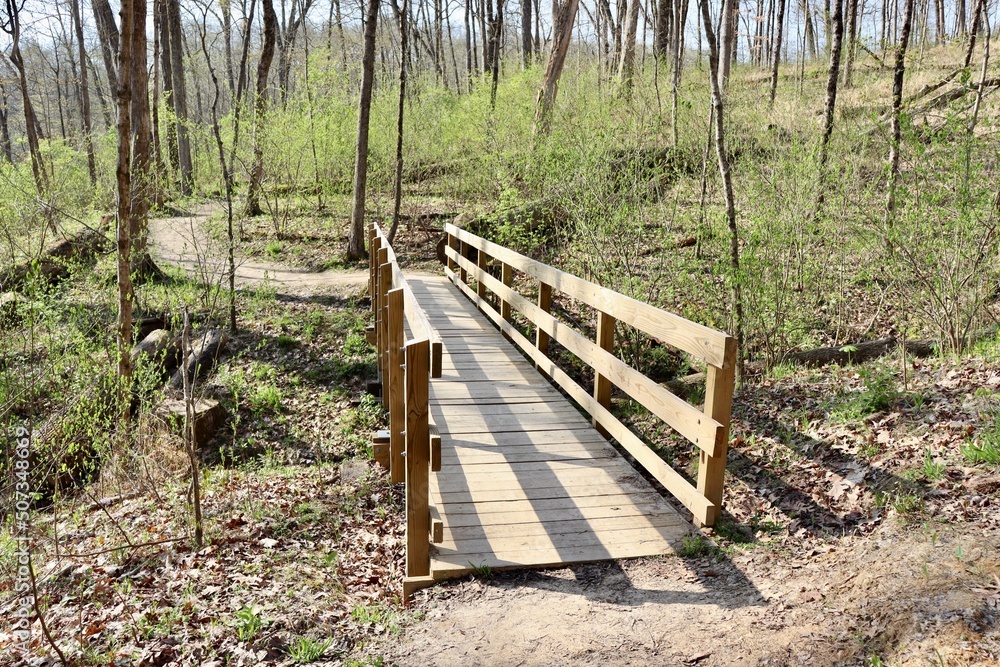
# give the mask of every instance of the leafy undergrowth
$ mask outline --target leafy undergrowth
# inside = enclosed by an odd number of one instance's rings
[[[188,466],[176,436],[155,428],[154,421],[142,416],[127,450],[104,462],[100,478],[36,511],[30,526],[40,602],[49,633],[73,664],[238,665],[343,662],[373,637],[396,633],[413,618],[399,603],[404,547],[402,494],[370,460],[371,433],[386,423],[382,406],[363,391],[374,375],[372,350],[362,334],[369,315],[366,302],[327,296],[289,297],[258,289],[241,308],[241,328],[218,367],[197,392],[220,400],[228,412],[225,424],[201,452],[204,544],[195,548]],[[36,619],[29,658],[16,655],[10,624],[0,628],[0,664],[47,664],[54,656]],[[15,543],[5,535],[0,545],[0,618],[14,618]]]

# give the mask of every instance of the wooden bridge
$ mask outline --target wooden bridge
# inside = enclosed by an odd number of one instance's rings
[[[375,323],[368,335],[377,348],[383,400],[389,412],[390,429],[375,440],[374,453],[396,482],[405,482],[406,520],[405,600],[418,588],[479,569],[544,566],[670,553],[694,524],[711,526],[721,511],[736,350],[733,338],[541,263],[448,224],[445,276],[404,275],[380,228],[369,227],[370,287]],[[618,323],[689,354],[707,368],[704,409],[696,408],[620,360],[614,349]],[[611,412],[612,387],[635,400],[697,447],[700,454],[696,483],[692,483],[668,465]],[[550,313],[554,291],[596,311],[596,335],[593,340]],[[588,392],[549,357],[552,341],[594,370],[594,391]],[[691,512],[687,519],[646,479],[652,477]],[[641,472],[622,455],[627,452]]]

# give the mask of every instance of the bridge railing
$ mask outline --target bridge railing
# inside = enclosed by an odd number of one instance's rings
[[[720,515],[728,444],[736,352],[735,338],[541,263],[448,223],[446,250],[448,276],[468,297],[562,389],[592,416],[595,427],[614,439],[694,515],[695,522],[711,526]],[[615,322],[628,324],[654,339],[680,349],[707,364],[704,410],[700,410],[620,360],[615,353]],[[700,458],[695,486],[671,467],[610,411],[613,384],[699,448]],[[595,309],[597,317],[596,338],[591,340],[551,315],[552,292],[560,292]],[[589,393],[548,357],[549,341],[555,341],[595,370],[594,395]],[[538,282],[537,301],[524,297],[512,287],[515,270]],[[535,341],[529,340],[511,321],[512,308],[522,315],[535,329]],[[486,297],[490,291],[500,300],[498,311]],[[500,264],[499,279],[490,270],[491,259]],[[475,290],[469,284],[470,277],[476,281]]]
[[[392,482],[405,482],[406,526],[406,558],[404,586],[404,599],[408,599],[414,589],[432,583],[429,550],[432,529],[429,502],[429,473],[432,463],[432,426],[429,419],[428,384],[430,377],[440,377],[442,345],[401,271],[394,251],[380,228],[372,222],[368,230],[370,279],[369,286],[375,323],[372,339],[376,347],[383,402],[389,412],[388,451],[384,457],[377,452],[376,456],[388,469]]]

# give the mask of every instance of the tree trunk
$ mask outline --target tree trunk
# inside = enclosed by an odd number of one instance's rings
[[[117,73],[115,58],[119,52],[119,46],[120,36],[109,0],[92,0],[91,4],[97,26],[98,34],[110,89],[117,95],[118,88]]]
[[[532,19],[532,0],[521,0],[521,41],[523,65],[525,69],[530,68],[533,60],[533,55],[532,46],[533,42],[532,35],[533,24]]]
[[[564,66],[566,56],[572,37],[572,31],[578,9],[579,0],[564,0],[558,8],[553,29],[552,49],[547,64],[542,86],[537,95],[534,134],[548,134],[551,113],[555,103],[558,89],[558,82]]]
[[[12,2],[7,5],[9,13],[8,24],[3,28],[11,37],[11,42],[9,58],[17,73],[22,96],[22,108],[26,125],[26,137],[28,142],[34,180],[39,197],[44,198],[48,189],[48,178],[40,152],[38,122],[30,96],[24,61],[20,49],[20,6]]]
[[[859,39],[858,20],[858,0],[847,0],[849,4],[848,20],[846,32],[847,42],[846,62],[845,63],[843,77],[843,84],[845,88],[851,88],[853,84],[852,80],[854,63],[857,47],[857,40]]]
[[[229,95],[231,98],[235,91],[235,79],[233,65],[232,38],[232,19],[231,4],[230,0],[220,0],[220,8],[222,13],[223,23],[223,31],[225,55],[225,64]]]
[[[825,201],[826,179],[826,169],[828,160],[829,144],[834,125],[834,119],[840,72],[840,61],[842,49],[844,28],[843,19],[843,4],[845,0],[836,0],[832,19],[833,37],[830,47],[830,58],[824,115],[824,127],[821,139],[819,161],[819,179],[817,196],[815,201],[814,220],[821,214]]]
[[[400,38],[400,47],[401,51],[399,75],[399,88],[397,114],[397,131],[396,154],[393,209],[392,223],[387,238],[390,245],[394,242],[399,223],[402,192],[403,158],[404,116],[407,74],[406,54],[409,42],[409,0],[404,0],[399,16]]]
[[[0,82],[0,150],[9,163],[13,163],[12,145],[9,130],[9,125],[8,116],[9,112],[8,101],[8,94],[5,86]]]
[[[718,59],[718,82],[721,90],[725,91],[727,87],[734,55],[736,48],[737,32],[738,0],[723,0],[720,28],[721,33],[717,46],[719,50]]]
[[[367,0],[364,28],[364,45],[362,65],[363,69],[360,95],[351,214],[347,253],[348,259],[355,260],[366,257],[364,224],[365,220],[369,125],[374,77],[376,34],[379,4],[379,0]]]
[[[180,12],[180,0],[165,0],[171,66],[172,94],[174,111],[177,121],[176,131],[181,194],[186,195],[190,194],[192,187],[192,159],[187,124],[188,117],[187,98],[183,59],[183,31]]]
[[[264,118],[267,107],[267,79],[274,54],[277,36],[277,19],[272,0],[262,0],[264,25],[263,34],[263,45],[258,65],[254,109],[254,123],[253,160],[246,198],[246,215],[251,216],[259,215],[261,211],[259,200],[263,173],[263,136]]]
[[[781,51],[783,36],[785,9],[787,4],[786,0],[778,0],[778,11],[775,46],[773,56],[770,86],[769,101],[769,105],[773,107],[776,95],[778,79],[779,66],[781,59]],[[856,0],[852,0],[855,4]]]
[[[956,36],[959,37],[963,36],[967,31],[966,7],[965,0],[956,0]]]
[[[152,176],[150,153],[151,137],[150,110],[148,92],[147,45],[146,25],[147,11],[146,0],[132,0],[133,22],[132,35],[133,43],[130,56],[130,70],[119,69],[123,79],[125,71],[130,72],[131,126],[133,146],[131,160],[131,208],[129,236],[132,247],[130,254],[132,275],[148,275],[155,271],[147,249],[147,224],[152,190],[155,185]]]
[[[737,377],[743,377],[743,307],[739,273],[740,268],[739,255],[739,243],[734,191],[732,183],[730,162],[726,151],[723,92],[721,76],[720,51],[712,25],[712,19],[708,1],[702,1],[701,6],[703,27],[709,51],[710,85],[712,96],[712,112],[714,116],[714,125],[716,152],[720,174],[723,182],[727,223],[730,234],[730,263],[733,274],[732,279],[734,319],[738,353],[737,360]]]
[[[657,10],[655,19],[654,42],[653,47],[655,55],[660,58],[665,58],[670,51],[672,35],[671,26],[671,19],[673,18],[674,4],[673,0],[657,0],[656,6]]]
[[[977,39],[978,34],[982,20],[983,11],[985,6],[985,0],[978,0],[974,12],[972,19],[973,19],[971,30],[969,34],[969,42],[967,46],[965,57],[963,63],[963,68],[968,68],[970,65]]]
[[[132,210],[131,117],[132,77],[127,74],[132,71],[132,62],[134,11],[134,0],[122,0],[121,7],[122,31],[118,53],[117,71],[122,74],[118,79],[118,111],[117,132],[118,142],[116,175],[117,180],[117,256],[118,302],[117,342],[118,354],[118,372],[123,409],[127,420],[128,408],[128,381],[132,374],[131,353],[134,297],[131,276],[131,253],[132,245],[130,235]]]
[[[628,0],[626,30],[624,35],[619,63],[618,72],[622,94],[627,98],[631,98],[632,88],[632,82],[635,66],[635,57],[639,10],[641,0]]]
[[[72,0],[71,8],[80,61],[80,92],[82,111],[82,119],[85,149],[87,154],[88,173],[92,187],[96,184],[96,167],[92,136],[92,128],[91,106],[87,70],[85,63],[86,53],[80,8],[80,0]]]
[[[895,209],[895,190],[899,172],[900,145],[902,140],[901,133],[900,114],[902,103],[903,84],[905,72],[905,58],[910,36],[914,6],[914,0],[905,0],[902,31],[899,44],[896,49],[894,68],[891,122],[891,133],[889,165],[890,169],[887,203],[887,212],[890,222],[894,215]]]

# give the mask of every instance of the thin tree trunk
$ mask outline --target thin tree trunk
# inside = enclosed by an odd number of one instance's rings
[[[887,209],[887,215],[890,222],[894,216],[896,204],[895,191],[899,173],[900,146],[902,141],[900,117],[905,69],[905,59],[910,37],[914,5],[914,0],[905,0],[903,23],[900,42],[896,49],[894,68],[891,121],[891,133],[889,165],[890,169],[888,186]]]
[[[11,37],[9,59],[16,71],[22,96],[22,109],[25,120],[26,136],[28,142],[34,180],[39,197],[44,198],[48,190],[48,176],[46,172],[40,151],[38,122],[30,96],[24,61],[20,48],[20,6],[12,1],[8,0],[7,4],[8,24],[3,28]]]
[[[92,0],[91,4],[97,26],[98,34],[110,89],[117,94],[118,87],[116,63],[115,59],[119,51],[119,33],[110,4],[108,0]]]
[[[723,182],[727,223],[730,234],[730,265],[733,273],[732,280],[735,333],[738,351],[737,362],[737,377],[743,377],[743,307],[740,280],[739,241],[735,203],[735,197],[732,183],[731,168],[725,145],[725,130],[723,92],[719,74],[721,68],[719,50],[712,25],[712,19],[708,2],[704,0],[701,4],[703,27],[709,50],[710,82],[712,97],[712,108],[714,113],[716,154],[721,178]]]
[[[532,0],[521,0],[521,37],[522,59],[524,70],[531,67],[533,60],[532,43],[532,29],[533,25],[532,18]]]
[[[623,96],[630,99],[632,91],[632,82],[635,66],[635,56],[640,0],[628,0],[626,29],[623,40],[618,70],[618,75]]]
[[[845,88],[851,88],[853,85],[853,70],[859,36],[858,31],[858,22],[859,4],[858,0],[847,0],[849,4],[848,22],[846,31],[847,45],[846,59],[843,76],[843,83]]]
[[[832,17],[833,39],[830,45],[830,60],[828,76],[826,102],[824,112],[824,126],[821,138],[819,161],[819,177],[818,188],[813,218],[817,219],[821,214],[825,202],[826,182],[826,172],[830,139],[832,135],[840,74],[840,61],[842,49],[844,29],[843,20],[843,4],[845,0],[835,0],[834,12]]]
[[[536,107],[534,131],[535,135],[548,133],[552,110],[555,104],[558,90],[558,82],[564,66],[566,56],[572,37],[572,31],[578,8],[579,0],[565,0],[558,8],[553,28],[552,47],[543,79],[543,83],[536,100]]]
[[[235,78],[233,66],[232,39],[232,23],[231,0],[220,0],[220,8],[222,13],[223,23],[223,32],[225,55],[225,63],[228,88],[230,97],[235,93]]]
[[[8,162],[12,164],[13,162],[12,144],[9,129],[9,118],[8,95],[6,87],[0,82],[0,150]]]
[[[84,140],[87,157],[88,170],[91,186],[96,185],[96,167],[92,136],[92,129],[91,106],[88,82],[87,69],[85,65],[86,53],[80,8],[80,0],[72,0],[71,7],[80,61],[80,91]]]
[[[171,50],[166,4],[168,0],[154,0],[154,14],[158,16],[158,21],[163,92],[165,106],[171,118],[176,118],[176,112],[174,102]],[[175,123],[167,123],[165,129],[165,139],[167,146],[167,156],[170,169],[176,173],[179,169],[179,154],[177,140],[177,128]]]
[[[718,83],[721,90],[725,91],[727,87],[733,59],[733,54],[736,49],[738,0],[723,0],[721,17],[719,42],[717,46],[719,53]]]
[[[118,373],[120,384],[122,410],[127,418],[129,408],[128,383],[132,373],[131,357],[133,308],[134,297],[131,276],[131,250],[132,182],[131,145],[132,141],[131,118],[132,77],[127,75],[132,69],[132,62],[134,11],[134,0],[122,0],[121,7],[122,29],[116,70],[123,75],[118,77],[118,116],[117,127],[118,143],[116,175],[117,180],[117,256],[118,302],[117,344],[118,350]]]
[[[784,19],[787,0],[778,0],[778,13],[776,29],[777,31],[773,56],[769,97],[769,105],[773,107],[776,95],[778,81],[779,67],[782,55],[781,50],[783,37]]]
[[[180,190],[183,195],[190,194],[192,187],[192,160],[189,136],[187,126],[188,114],[186,84],[183,62],[183,36],[180,9],[180,0],[165,0],[169,39],[169,45],[174,113],[177,119],[177,126],[176,130],[180,176]]]
[[[409,38],[409,29],[408,25],[410,0],[403,0],[399,18],[401,53],[399,75],[399,88],[397,112],[397,131],[393,210],[392,221],[387,239],[391,246],[393,242],[398,229],[400,214],[402,191],[403,160],[404,116],[407,75],[407,68],[405,54],[408,48]]]
[[[253,161],[246,197],[246,215],[251,216],[260,215],[260,192],[263,175],[263,136],[264,118],[267,107],[267,80],[274,54],[277,36],[277,19],[272,0],[262,0],[264,24],[263,33],[263,45],[257,71],[256,89],[254,105],[254,128]]]
[[[118,69],[120,73],[130,72],[131,80],[130,90],[131,126],[133,143],[131,161],[131,208],[129,236],[132,247],[130,254],[132,275],[148,275],[155,271],[147,249],[148,236],[147,232],[148,214],[153,186],[150,153],[151,137],[150,110],[148,93],[147,38],[146,26],[147,10],[146,0],[132,0],[133,21],[132,32],[133,43],[130,56],[131,70]]]
[[[966,49],[965,57],[963,63],[963,68],[967,68],[970,66],[978,35],[981,23],[986,0],[978,0],[974,10],[972,26],[969,35],[969,42]]]
[[[364,47],[362,65],[362,82],[360,94],[353,191],[347,255],[353,261],[367,256],[364,245],[365,233],[364,227],[365,219],[369,127],[375,60],[376,34],[379,4],[379,0],[367,0],[364,30]]]

